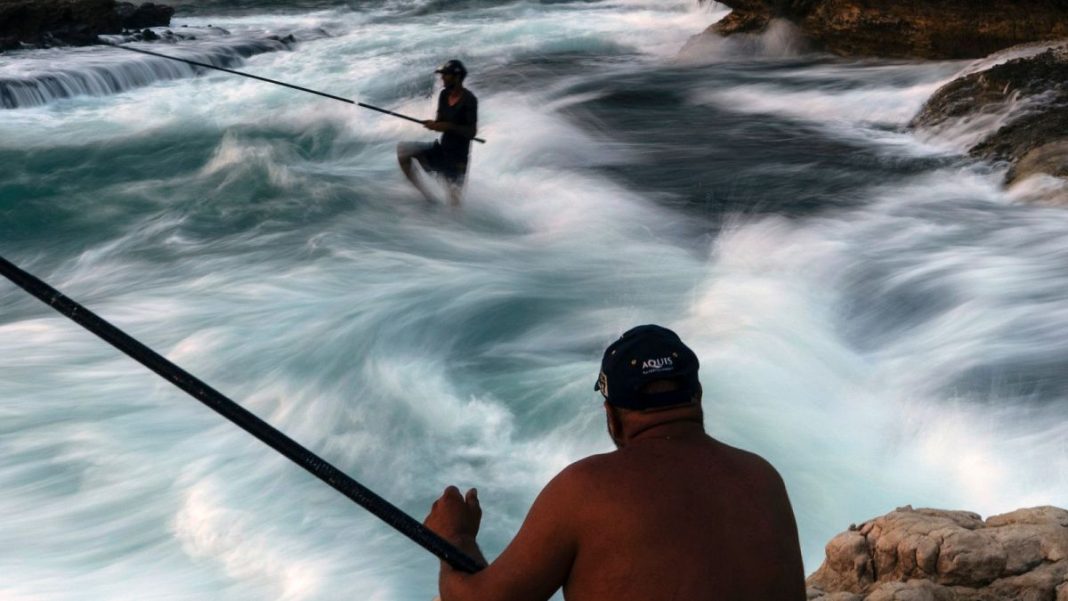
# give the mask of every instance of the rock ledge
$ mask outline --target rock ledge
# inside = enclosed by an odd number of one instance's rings
[[[808,599],[818,601],[1068,601],[1068,510],[1048,506],[1022,509],[983,520],[975,513],[932,509],[917,509],[907,506],[849,529],[833,538],[826,547],[826,561],[808,580]]]
[[[124,29],[137,29],[169,25],[174,9],[168,6],[146,3],[136,6],[128,2],[117,2],[113,0],[0,0],[0,51],[18,49],[26,47],[45,47],[65,45],[81,46],[97,43],[97,35],[122,33]]]
[[[892,2],[881,0],[719,0],[734,10],[728,17],[711,27],[709,31],[722,35],[762,32],[772,18],[784,18],[795,23],[806,36],[829,51],[844,56],[869,56],[895,58],[923,58],[946,59],[979,58],[1008,47],[1030,42],[1053,40],[1068,37],[1068,3],[1061,0],[1020,0],[1010,3],[987,0],[899,0]]]
[[[967,151],[975,158],[1004,162],[1010,165],[1006,180],[1010,185],[1034,175],[1039,174],[1068,179],[1068,45],[1061,45],[1032,56],[1007,61],[987,69],[960,77],[938,90],[910,125],[924,134],[936,138],[947,132],[1003,115],[1001,126],[986,132]]]

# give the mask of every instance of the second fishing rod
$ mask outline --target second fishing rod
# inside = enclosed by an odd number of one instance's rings
[[[147,50],[131,47],[109,42],[102,43],[118,49],[180,62],[195,66],[224,72],[289,88],[317,95],[378,112],[416,123],[423,124],[425,120],[419,119],[383,108],[316,90],[288,83],[206,63],[172,56]],[[471,137],[474,142],[485,143],[487,140],[477,137]]]

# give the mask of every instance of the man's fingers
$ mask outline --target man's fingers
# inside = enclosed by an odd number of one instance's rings
[[[465,499],[470,517],[473,521],[472,525],[476,533],[479,528],[482,516],[482,511],[477,494],[477,489],[472,488],[467,493]]]
[[[465,501],[467,505],[471,508],[481,512],[479,500],[477,494],[477,489],[472,488],[466,493],[465,497]]]

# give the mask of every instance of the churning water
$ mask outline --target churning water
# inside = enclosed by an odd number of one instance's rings
[[[807,52],[784,26],[761,38],[686,43],[722,13],[687,0],[479,1],[404,0],[376,2],[181,2],[173,30],[202,32],[195,40],[154,46],[429,118],[434,66],[453,56],[468,62],[486,144],[476,146],[466,204],[460,212],[426,205],[401,178],[392,151],[398,141],[431,139],[419,126],[325,99],[216,72],[204,74],[105,48],[16,52],[0,57],[0,83],[14,107],[0,112],[0,254],[42,277],[180,364],[420,519],[446,483],[479,487],[485,511],[482,545],[491,557],[512,537],[537,491],[565,464],[610,447],[593,383],[601,350],[625,328],[654,321],[677,329],[701,356],[708,429],[715,437],[766,456],[785,477],[797,514],[808,573],[819,567],[824,543],[847,526],[905,504],[994,512],[1067,501],[1068,225],[1061,210],[1016,203],[999,188],[1001,172],[965,160],[953,135],[920,140],[902,129],[928,96],[968,64],[847,61]],[[435,593],[437,560],[188,397],[8,284],[0,287],[0,599],[430,600]],[[291,49],[249,43],[291,33],[299,42]]]

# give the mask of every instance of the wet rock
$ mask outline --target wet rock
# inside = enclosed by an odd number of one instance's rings
[[[867,56],[952,59],[982,57],[1002,49],[1023,43],[1068,38],[1068,1],[1020,0],[1011,4],[986,0],[899,0],[895,2],[876,0],[719,0],[734,10],[729,16],[709,28],[710,32],[722,35],[762,32],[773,18],[784,18],[795,23],[807,37],[830,52],[845,56]]]
[[[119,2],[114,9],[121,15],[124,27],[132,29],[138,29],[154,27],[168,26],[175,10],[168,6],[151,3],[144,3],[136,7],[130,2]]]
[[[825,563],[808,579],[808,599],[816,601],[1067,601],[1061,597],[1068,594],[1068,510],[1048,506],[1020,510],[982,520],[976,513],[905,507],[865,523],[855,530],[846,530],[827,543]]]
[[[1068,141],[1062,140],[1037,147],[1023,155],[1020,159],[1009,171],[1007,175],[1007,180],[1009,184],[1037,175],[1048,175],[1068,180]]]
[[[957,79],[938,90],[910,125],[922,133],[935,137],[954,127],[992,115],[1005,115],[1000,126],[986,133],[968,151],[975,158],[1007,162],[1010,166],[1006,180],[1009,185],[1038,173],[1068,179],[1068,45],[1062,45],[1033,56],[1012,60]]]
[[[137,29],[168,24],[173,11],[170,7],[148,3],[137,7],[128,3],[117,4],[114,0],[0,0],[0,51],[28,47],[48,47],[62,45],[87,45],[97,43],[97,36],[103,34],[118,34],[125,28]]]
[[[26,44],[32,46],[48,46],[67,43],[83,46],[88,38],[91,43],[97,33],[116,33],[121,30],[121,21],[112,11],[115,0],[0,0],[0,39],[6,40],[3,45],[10,49]]]
[[[290,34],[283,37],[276,35],[271,35],[267,36],[267,38],[281,43],[287,47],[287,48],[295,45],[297,41],[294,35]]]

